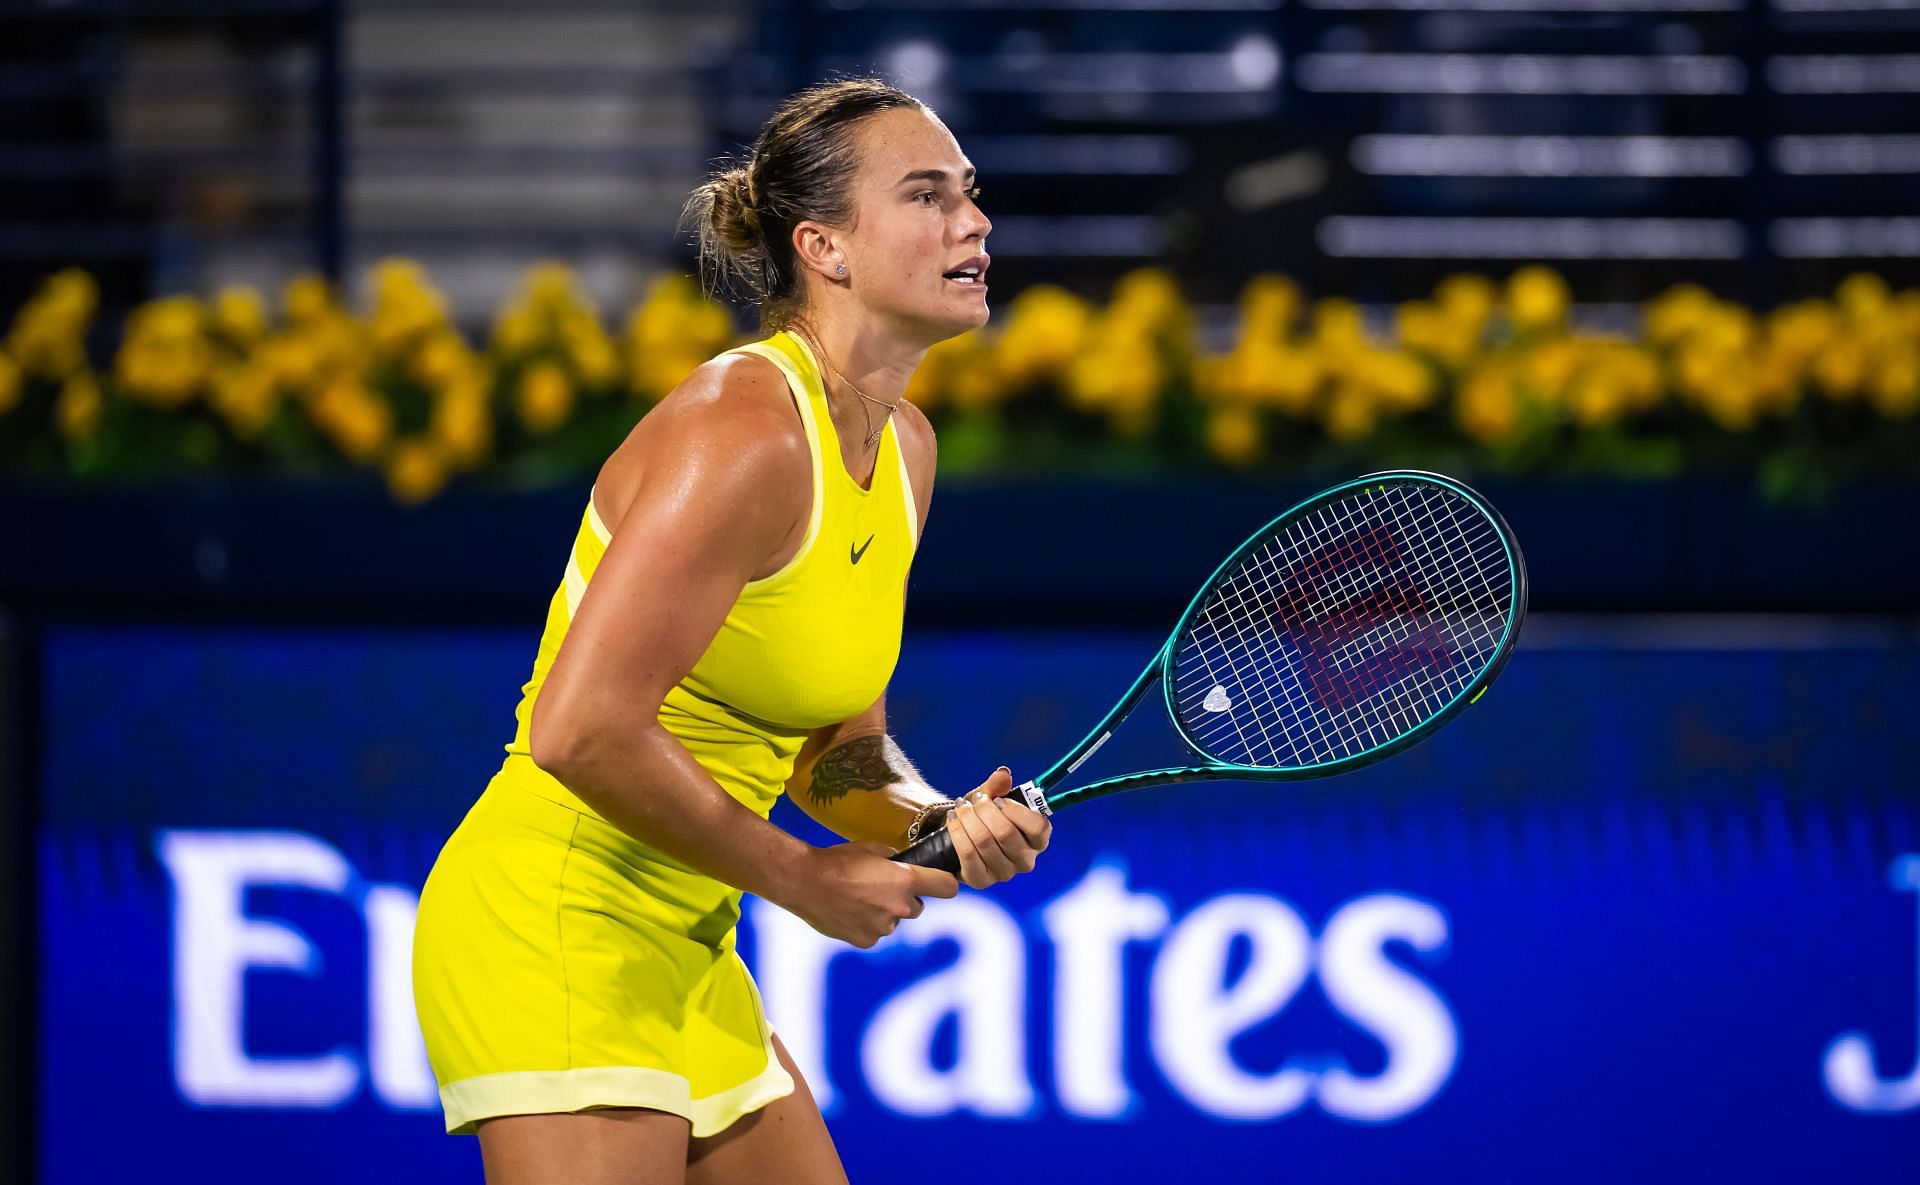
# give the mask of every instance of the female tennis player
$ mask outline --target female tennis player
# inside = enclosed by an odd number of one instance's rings
[[[492,1185],[532,1182],[845,1182],[845,1174],[809,1089],[764,1017],[757,989],[733,947],[742,891],[756,893],[834,937],[865,949],[962,883],[982,889],[1031,868],[1051,835],[1048,820],[1012,799],[1004,766],[957,803],[928,786],[885,733],[884,690],[898,656],[908,567],[928,511],[936,454],[930,425],[902,394],[930,345],[986,323],[987,219],[975,203],[974,172],[947,128],[915,98],[876,80],[844,80],[794,95],[769,118],[744,165],[713,176],[689,201],[706,266],[747,285],[770,337],[711,359],[646,415],[598,473],[549,612],[504,763],[439,855],[420,901],[413,963],[416,1004],[450,1132],[476,1132]],[[945,826],[961,858],[961,877],[888,859],[933,826]],[[767,822],[782,792],[849,843],[816,849]]]

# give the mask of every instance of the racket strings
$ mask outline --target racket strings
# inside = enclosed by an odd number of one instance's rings
[[[1513,564],[1499,531],[1480,506],[1444,487],[1417,482],[1390,482],[1343,496],[1283,525],[1214,583],[1176,650],[1171,679],[1175,712],[1190,739],[1217,761],[1272,768],[1326,764],[1377,747],[1420,726],[1457,697],[1497,653],[1513,608]]]
[[[1489,581],[1483,564],[1505,553],[1489,521],[1471,505],[1431,486],[1407,485],[1399,498],[1379,495],[1334,506],[1321,518],[1349,539],[1373,515],[1385,515],[1417,560],[1409,567],[1407,557],[1375,550],[1369,556],[1375,564],[1349,566],[1339,589],[1346,601],[1335,609],[1336,633],[1350,636],[1346,646],[1334,645],[1321,664],[1320,702],[1327,707],[1374,706],[1376,713],[1361,712],[1362,739],[1369,747],[1404,732],[1441,707],[1478,669],[1477,662],[1461,673],[1458,685],[1438,686],[1455,654],[1488,657],[1498,642],[1497,634],[1474,641],[1470,636],[1482,621],[1483,593]],[[1409,612],[1380,612],[1361,589],[1367,568],[1391,569],[1397,561],[1413,576],[1401,597]],[[1386,697],[1371,705],[1359,705],[1368,686],[1390,685],[1401,679],[1413,680],[1398,697]],[[1446,626],[1465,627],[1468,645],[1458,646],[1460,630],[1448,631]],[[1450,506],[1472,512],[1470,520],[1445,512]],[[1464,523],[1475,523],[1477,539],[1467,537]],[[1471,574],[1461,570],[1463,556],[1475,565]],[[1504,566],[1491,575],[1506,579]]]
[[[1283,577],[1273,567],[1275,548],[1270,545],[1259,553],[1260,562],[1244,566],[1243,579],[1223,584],[1225,599],[1244,614],[1248,606],[1259,606],[1264,598],[1248,595],[1250,590],[1264,590],[1265,601],[1318,628],[1306,630],[1307,654],[1316,658],[1311,679],[1303,682],[1296,670],[1292,690],[1295,703],[1315,700],[1336,710],[1353,697],[1352,654],[1346,653],[1358,645],[1378,653],[1389,647],[1404,658],[1417,623],[1418,602],[1406,596],[1383,595],[1376,583],[1362,579],[1370,569],[1391,568],[1401,560],[1395,539],[1369,527],[1353,505],[1324,508],[1310,524],[1322,536],[1333,535],[1332,545],[1311,549],[1298,530],[1279,541],[1292,564]],[[1412,723],[1389,702],[1387,709],[1395,718],[1391,729],[1378,720],[1366,721],[1366,739],[1376,743]],[[1310,716],[1296,721],[1324,749],[1330,734]],[[1386,637],[1380,639],[1370,630],[1354,628],[1355,615],[1386,624]],[[1405,513],[1399,513],[1398,524],[1403,530],[1409,525]],[[1331,617],[1341,627],[1330,632],[1325,626]],[[1273,731],[1262,726],[1262,738],[1271,742]],[[1269,757],[1287,757],[1276,747],[1269,750]],[[1416,661],[1415,673],[1434,664]],[[1258,630],[1241,636],[1261,637]]]

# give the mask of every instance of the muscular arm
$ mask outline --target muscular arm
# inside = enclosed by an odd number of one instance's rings
[[[731,797],[657,719],[662,699],[704,653],[746,581],[772,560],[807,508],[811,461],[776,371],[755,359],[761,370],[740,362],[662,405],[642,425],[643,478],[617,524],[536,702],[529,736],[534,759],[613,825],[704,874],[779,903],[794,889],[809,848]]]

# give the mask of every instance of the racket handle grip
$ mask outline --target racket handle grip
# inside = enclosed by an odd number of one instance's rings
[[[960,869],[959,859],[953,847],[951,836],[944,826],[937,826],[930,833],[891,857],[895,861],[944,871],[958,876]]]
[[[943,824],[892,857],[893,861],[942,870],[957,875],[960,871],[960,864],[947,828]],[[1015,788],[1013,796],[1033,809],[1050,816],[1052,811],[1043,794],[1029,781]]]

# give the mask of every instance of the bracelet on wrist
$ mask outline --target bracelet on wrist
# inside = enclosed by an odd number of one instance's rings
[[[956,801],[944,800],[923,806],[915,815],[906,832],[907,845],[910,846],[922,837],[922,831],[930,831],[929,822],[936,817],[944,821],[945,815],[958,805]]]

